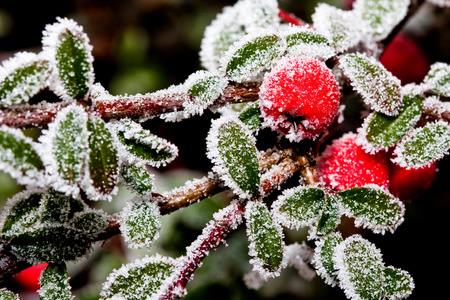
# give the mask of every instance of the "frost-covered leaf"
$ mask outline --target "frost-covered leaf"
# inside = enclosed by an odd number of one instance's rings
[[[334,196],[330,195],[327,195],[322,208],[317,224],[316,235],[319,236],[325,236],[329,234],[337,227],[340,222],[341,218],[341,214],[339,206]]]
[[[142,128],[140,124],[128,119],[123,119],[110,125],[117,137],[116,145],[119,151],[119,157],[129,164],[134,164],[139,165],[148,164],[156,167],[163,166],[172,161],[178,154],[178,148],[174,145],[166,140],[150,133],[150,131]]]
[[[403,20],[407,13],[411,0],[356,0],[353,6],[353,10],[368,26],[368,33],[378,41],[387,37],[392,30],[399,22]]]
[[[372,244],[358,235],[353,235],[336,246],[333,259],[335,263],[334,265],[337,270],[337,276],[340,282],[340,286],[344,291],[345,295],[350,299],[358,299],[365,300],[380,299],[382,295],[384,279],[384,267],[381,252]]]
[[[450,65],[440,62],[438,62],[431,65],[429,72],[424,80],[425,85],[428,86],[433,93],[447,97],[450,97]]]
[[[102,119],[95,117],[88,118],[87,129],[89,133],[88,143],[89,147],[89,157],[86,169],[83,188],[91,200],[106,199],[110,199],[118,181],[119,164],[117,151],[114,145],[113,136]]]
[[[314,254],[313,262],[319,276],[329,285],[334,286],[337,284],[336,270],[334,266],[333,258],[336,246],[340,244],[343,240],[341,233],[333,233],[323,239],[321,239],[316,242],[316,246]]]
[[[173,274],[175,261],[173,259],[157,255],[150,257],[147,256],[132,263],[124,265],[119,269],[115,270],[108,276],[107,280],[104,284],[100,295],[102,300],[106,300],[127,299],[127,300],[158,299],[158,293],[163,286],[164,280],[171,276]]]
[[[12,58],[3,62],[0,68],[0,107],[6,107],[14,105],[27,103],[29,99],[47,86],[49,77],[51,72],[51,67],[49,62],[40,56],[33,53],[23,52],[17,54]]]
[[[74,298],[71,295],[71,287],[69,284],[69,278],[67,270],[65,263],[61,263],[59,264],[49,264],[44,270],[41,274],[39,279],[40,283],[40,288],[38,291],[40,300],[69,300]]]
[[[0,299],[5,300],[20,300],[19,296],[8,290],[4,288],[1,288],[0,291]]]
[[[255,130],[261,127],[263,122],[263,118],[262,118],[259,106],[259,104],[256,100],[254,103],[250,103],[247,105],[239,112],[238,116],[239,120],[243,122],[250,130]]]
[[[307,56],[325,60],[335,55],[335,50],[330,44],[327,38],[321,34],[314,30],[306,27],[299,27],[289,27],[287,30],[283,31],[283,36],[286,41],[287,46],[286,53],[293,56]]]
[[[47,190],[42,195],[40,203],[39,212],[40,221],[51,225],[57,223],[63,224],[67,222],[71,211],[71,198],[61,193],[57,192],[53,190]]]
[[[277,0],[238,0],[242,2],[241,13],[241,20],[246,28],[247,32],[250,32],[264,28],[276,27],[280,21],[278,14],[279,10]]]
[[[0,126],[0,170],[7,172],[21,184],[33,184],[40,185],[43,175],[44,165],[36,149],[36,145],[31,138],[26,137],[20,130],[10,128],[4,125]]]
[[[450,7],[450,0],[426,0],[426,1],[441,7]]]
[[[394,153],[397,157],[392,160],[402,167],[417,168],[424,166],[441,158],[447,153],[450,146],[450,126],[445,122],[439,121],[437,122],[428,124],[424,127],[415,129],[400,142],[394,151]]]
[[[135,200],[128,202],[121,212],[122,221],[120,227],[121,232],[125,240],[130,248],[135,248],[150,247],[154,240],[158,239],[161,226],[161,221],[160,223],[161,216],[158,205],[154,202],[141,199],[135,199]]]
[[[339,202],[347,216],[356,218],[354,225],[366,227],[377,233],[383,233],[387,230],[392,232],[403,222],[404,210],[404,206],[402,202],[386,191],[375,185],[371,186],[357,187],[341,191],[336,194],[338,198]]]
[[[313,225],[317,222],[320,212],[325,202],[325,194],[323,190],[317,187],[299,186],[298,187],[287,190],[272,204],[272,213],[276,221],[286,227],[297,230],[302,227]]]
[[[362,36],[361,19],[351,11],[345,11],[329,5],[328,4],[320,3],[312,16],[313,26],[317,31],[328,39],[331,44],[338,52],[342,52],[358,44]]]
[[[345,74],[350,80],[352,85],[358,93],[362,95],[364,102],[377,112],[383,113],[389,116],[393,116],[397,115],[402,106],[402,98],[400,93],[401,85],[400,80],[392,75],[380,62],[371,57],[368,57],[364,54],[359,53],[355,54],[348,54],[341,57],[340,62],[340,66]]]
[[[70,221],[69,225],[74,228],[78,230],[87,234],[96,234],[102,231],[106,228],[108,224],[103,213],[101,211],[91,210],[76,213]]]
[[[149,173],[145,167],[141,167],[132,165],[133,166],[122,166],[121,173],[121,177],[126,186],[139,193],[143,195],[150,195],[153,189],[154,175]]]
[[[399,269],[389,266],[384,269],[384,275],[385,279],[384,286],[384,296],[388,299],[400,299],[407,298],[411,293],[415,286],[412,278],[409,273],[403,270]]]
[[[220,62],[221,67],[226,75],[231,80],[239,82],[249,80],[265,68],[269,66],[272,61],[282,54],[285,48],[284,42],[280,37],[275,34],[256,32],[258,33],[250,34],[234,44],[224,55]]]
[[[369,148],[382,149],[393,146],[404,137],[417,122],[421,116],[423,97],[411,95],[407,95],[403,97],[403,106],[398,115],[394,117],[385,115],[382,113],[375,112],[367,117],[359,134],[363,136],[370,144]]]
[[[251,133],[241,121],[234,117],[223,117],[214,121],[208,135],[207,140],[208,156],[214,164],[213,170],[221,175],[226,184],[242,197],[248,198],[258,192],[260,180],[258,158],[255,140]]]
[[[249,255],[253,257],[250,261],[253,265],[253,270],[259,271],[262,278],[269,278],[278,276],[281,268],[283,267],[285,263],[283,259],[284,253],[284,244],[282,230],[272,219],[270,214],[265,204],[261,202],[250,201],[246,207],[245,217],[247,221],[247,234],[250,242],[249,249]]]
[[[91,53],[92,47],[89,43],[89,39],[81,27],[75,21],[64,18],[57,18],[57,22],[47,26],[43,34],[43,47],[48,59],[52,60],[56,68],[51,88],[60,96],[65,100],[79,100],[87,98],[94,81],[93,58]]]

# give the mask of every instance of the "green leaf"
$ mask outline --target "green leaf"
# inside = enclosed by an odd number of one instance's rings
[[[67,222],[71,208],[70,205],[70,200],[71,198],[62,193],[52,190],[48,190],[46,193],[42,194],[40,206],[39,210],[40,218],[41,222],[51,224],[56,223],[60,223],[62,224]]]
[[[260,275],[264,278],[268,278],[278,276],[280,270],[283,266],[284,248],[283,234],[281,228],[273,221],[267,208],[264,203],[251,201],[247,204],[245,216],[247,221],[247,233],[250,242],[249,249],[249,255],[253,257],[250,261],[253,265],[253,269],[260,272]]]
[[[55,61],[56,69],[56,79],[51,87],[56,93],[66,100],[76,100],[87,99],[94,80],[93,62],[93,58],[91,53],[92,47],[89,43],[89,39],[80,26],[72,20],[59,18],[57,22],[46,27],[43,40],[44,52]]]
[[[51,69],[49,61],[42,59],[41,56],[32,53],[22,52],[16,54],[14,57],[4,62],[3,63],[0,69],[0,107],[8,107],[14,105],[27,103],[29,99],[35,95],[47,86],[47,81],[50,75]]]
[[[387,230],[392,232],[403,222],[404,210],[404,206],[402,202],[389,193],[377,186],[373,185],[374,186],[358,187],[341,191],[336,194],[340,204],[344,210],[344,212],[347,216],[356,218],[354,225],[366,227],[377,233],[383,233]]]
[[[384,275],[385,279],[384,284],[384,296],[390,299],[400,299],[407,298],[411,293],[415,286],[412,278],[409,273],[403,270],[395,268],[391,266],[384,269]]]
[[[423,98],[419,96],[408,95],[403,97],[403,106],[399,113],[396,117],[391,117],[377,112],[370,115],[366,120],[363,126],[364,134],[368,142],[373,146],[377,148],[383,148],[390,147],[394,145],[403,138],[419,119],[421,115]]]
[[[104,284],[100,295],[102,300],[111,299],[117,299],[138,300],[147,299],[157,294],[162,286],[165,279],[174,273],[174,265],[175,261],[173,259],[157,255],[150,257],[147,256],[141,259],[123,266],[119,269],[114,271],[108,276],[107,280]]]
[[[130,166],[123,166],[121,172],[121,176],[126,186],[143,195],[151,195],[153,189],[154,175],[148,173],[146,167]]]
[[[191,74],[185,83],[188,89],[188,93],[193,97],[194,102],[202,104],[206,107],[208,105],[213,103],[219,96],[227,85],[228,81],[224,78],[209,72],[205,71],[198,71],[198,72]]]
[[[242,197],[247,198],[258,192],[260,179],[258,156],[254,138],[244,124],[236,118],[232,117],[225,117],[214,121],[208,135],[207,142],[208,152],[207,154],[214,164],[213,170],[221,175],[227,186],[230,187]]]
[[[402,106],[402,98],[400,92],[401,85],[400,80],[395,77],[378,61],[371,57],[368,57],[364,54],[358,53],[356,54],[348,54],[341,57],[340,62],[340,66],[345,74],[350,80],[352,85],[355,89],[363,98],[364,102],[376,111],[389,116],[394,116],[398,114]]]
[[[413,131],[404,139],[400,142],[394,151],[395,155],[397,156],[393,161],[403,167],[419,168],[437,160],[443,157],[447,152],[450,147],[450,126],[445,122],[439,121],[434,123],[430,123],[421,128],[418,128]]]
[[[334,287],[337,283],[336,268],[335,270],[333,258],[335,252],[336,246],[340,244],[343,240],[341,233],[333,233],[328,236],[316,242],[316,247],[314,251],[314,257],[313,261],[318,275],[328,284]]]
[[[259,107],[259,103],[257,102],[253,102],[255,103],[250,103],[243,108],[239,113],[238,117],[240,121],[241,121],[251,130],[255,130],[261,127],[263,122],[263,120]]]
[[[249,79],[265,68],[284,51],[284,44],[281,38],[275,34],[261,35],[250,34],[240,41],[234,44],[233,47],[228,50],[221,62],[221,64],[226,74],[231,80],[241,82]]]
[[[160,218],[161,218],[158,205],[152,201],[146,201],[142,199],[138,199],[128,203],[121,212],[122,221],[120,225],[120,229],[125,241],[127,242],[130,248],[135,248],[150,247],[154,240],[158,239],[161,226]]]
[[[335,55],[335,50],[331,45],[326,37],[316,31],[309,28],[299,27],[289,27],[283,34],[286,41],[287,46],[286,53],[293,56],[306,56],[313,57],[325,60]]]
[[[326,199],[324,202],[317,225],[316,234],[318,236],[325,236],[331,233],[339,224],[341,219],[341,215],[338,203],[336,201],[335,197],[331,195],[327,195]]]
[[[69,278],[66,266],[63,262],[59,264],[50,264],[45,268],[40,277],[40,288],[38,291],[40,300],[68,300],[72,299],[71,292],[71,287],[69,284]]]
[[[119,156],[122,156],[122,159],[130,164],[136,164],[140,165],[147,164],[157,167],[165,165],[173,160],[178,155],[178,148],[174,145],[142,128],[140,124],[128,119],[123,119],[120,121],[112,124],[112,129],[116,132],[118,139],[117,147],[119,151]]]
[[[98,211],[92,210],[90,211],[80,212],[74,215],[74,216],[70,221],[70,226],[76,229],[81,232],[83,232],[89,235],[94,235],[106,229],[108,224],[106,220],[104,215]]]
[[[358,235],[353,235],[345,240],[336,247],[334,259],[335,265],[338,271],[337,276],[340,282],[341,287],[348,298],[365,300],[380,299],[382,295],[384,280],[384,266],[382,260],[382,256],[379,250],[372,244]]]
[[[40,182],[43,176],[44,165],[36,149],[36,145],[31,138],[26,137],[20,130],[7,127],[3,125],[4,126],[0,126],[0,170],[7,172],[14,178],[16,178],[20,184],[26,184],[35,183],[41,184]]]
[[[95,200],[104,198],[109,199],[115,188],[118,180],[118,156],[116,148],[114,147],[113,136],[102,120],[96,117],[88,118],[87,129],[90,133],[88,141],[89,145],[89,158],[88,162],[89,178],[86,182],[84,188],[91,200]]]
[[[317,187],[299,186],[298,187],[284,191],[282,195],[272,204],[272,213],[274,216],[275,220],[284,226],[291,229],[298,229],[302,227],[313,225],[317,222],[320,213],[325,203],[325,194],[323,190]]]
[[[382,1],[376,0],[357,0],[353,5],[353,10],[357,15],[363,19],[368,26],[368,32],[378,41],[379,41],[387,37],[392,30],[399,22],[403,20],[407,13],[411,0],[386,0]]]
[[[5,300],[20,300],[19,296],[18,295],[13,293],[13,292],[6,290],[8,289],[3,288],[1,289],[0,290],[0,299]]]
[[[440,62],[438,62],[431,65],[429,72],[424,80],[425,85],[429,87],[429,88],[433,93],[447,97],[450,97],[450,65]]]

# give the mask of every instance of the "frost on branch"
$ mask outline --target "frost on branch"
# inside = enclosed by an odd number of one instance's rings
[[[40,288],[38,291],[40,300],[69,300],[75,298],[71,294],[71,288],[69,284],[69,278],[66,266],[63,262],[59,264],[49,264],[41,274],[40,279]]]
[[[51,25],[47,25],[45,30],[42,42],[45,56],[55,65],[56,69],[51,79],[51,89],[64,100],[76,100],[87,99],[91,88],[94,82],[93,58],[91,53],[92,47],[89,43],[89,39],[81,27],[75,21],[64,18],[57,18],[57,22]]]
[[[447,97],[450,97],[450,65],[443,63],[439,62],[433,64],[430,69],[429,73],[427,75],[424,80],[424,84],[431,89],[433,93]]]
[[[137,192],[142,195],[150,195],[152,192],[154,183],[154,174],[149,174],[145,166],[141,167],[132,165],[130,166],[122,166],[120,175],[122,183],[127,187]]]
[[[235,117],[223,117],[214,121],[208,135],[207,139],[208,157],[214,163],[213,170],[221,176],[227,186],[233,189],[234,192],[243,198],[248,198],[258,192],[260,180],[258,156],[255,139],[243,123]]]
[[[125,241],[127,242],[130,248],[139,248],[146,247],[150,248],[151,244],[159,237],[159,232],[161,228],[161,224],[160,220],[161,218],[158,205],[153,201],[144,200],[141,197],[128,202],[121,212],[121,216],[122,220],[120,225],[120,229]]]
[[[12,58],[3,62],[0,68],[0,107],[8,107],[20,104],[26,104],[28,100],[48,85],[48,81],[51,71],[51,66],[48,60],[43,59],[42,55],[37,55],[33,53],[23,52],[17,54]]]
[[[0,299],[5,300],[20,300],[19,296],[17,294],[13,294],[15,293],[9,291],[4,288],[3,288],[1,289],[0,290]]]
[[[337,232],[317,241],[315,250],[314,254],[313,263],[317,271],[317,273],[325,282],[327,284],[334,286],[338,284],[337,279],[336,270],[334,264],[333,258],[336,246],[340,244],[343,240],[342,235],[338,232]]]
[[[40,157],[35,144],[32,139],[27,137],[19,129],[13,129],[3,125],[0,128],[0,170],[7,172],[21,184],[28,185],[43,185],[43,177],[44,165]]]
[[[366,24],[370,35],[374,37],[378,41],[384,39],[400,21],[402,21],[406,15],[411,1],[409,0],[357,0],[353,5],[353,9],[356,15],[360,17]]]
[[[108,276],[107,280],[104,284],[100,295],[102,300],[115,300],[119,299],[136,300],[148,299],[153,300],[159,299],[158,292],[164,288],[167,283],[163,282],[172,275],[174,270],[175,260],[157,255],[155,256],[146,256],[131,263],[124,265],[120,268],[115,270]]]
[[[340,58],[340,65],[345,75],[349,78],[351,83],[354,88],[363,98],[364,102],[377,112],[383,113],[389,116],[393,116],[397,115],[402,106],[402,98],[400,93],[401,85],[400,80],[392,75],[379,61],[360,53],[350,54],[345,55]]]
[[[249,249],[249,254],[252,258],[249,262],[253,264],[253,270],[258,271],[263,279],[266,279],[279,276],[281,269],[285,267],[286,261],[284,258],[285,247],[283,239],[284,237],[281,227],[277,223],[273,221],[271,216],[265,204],[261,202],[256,202],[252,201],[247,203],[245,216],[247,227],[247,234],[250,242]]]
[[[413,168],[417,168],[428,165],[433,162],[438,160],[448,153],[450,146],[450,125],[443,121],[440,121],[428,124],[424,127],[415,129],[398,144],[394,151],[396,158],[392,160],[402,167]]]

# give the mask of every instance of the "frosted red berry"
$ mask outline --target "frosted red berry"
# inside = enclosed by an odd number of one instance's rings
[[[41,273],[45,268],[45,267],[49,264],[45,263],[43,264],[35,265],[24,270],[14,276],[15,281],[19,283],[24,289],[31,291],[36,291],[40,288],[39,279]]]
[[[329,68],[322,61],[307,57],[298,57],[281,60],[265,77],[261,86],[260,94],[262,114],[267,125],[274,130],[284,134],[290,141],[299,141],[303,139],[314,138],[318,137],[334,120],[338,112],[340,95],[337,83]]]
[[[386,152],[382,151],[375,154],[367,153],[361,146],[356,143],[357,135],[353,133],[349,133],[344,135],[340,138],[333,141],[324,151],[318,159],[317,169],[319,176],[326,186],[336,191],[340,191],[345,189],[364,186],[370,184],[375,184],[385,189],[389,189],[389,169]]]
[[[419,168],[414,168],[408,169],[391,162],[390,165],[390,192],[401,200],[406,202],[410,202],[420,197],[423,193],[426,190],[431,186],[436,174],[436,161],[426,166]]]

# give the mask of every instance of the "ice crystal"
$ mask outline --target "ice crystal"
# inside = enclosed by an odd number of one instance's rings
[[[287,46],[286,53],[287,55],[298,56],[307,56],[319,59],[326,60],[331,57],[335,55],[335,50],[330,44],[326,37],[318,33],[314,30],[307,27],[289,26],[281,32],[282,36],[286,41]]]
[[[39,296],[41,300],[67,300],[74,299],[74,296],[71,296],[71,288],[69,284],[69,278],[65,264],[61,262],[61,264],[49,264],[41,274],[40,279],[40,289],[38,290]]]

